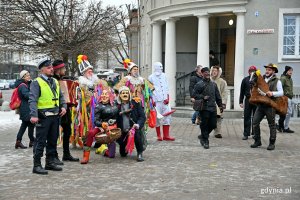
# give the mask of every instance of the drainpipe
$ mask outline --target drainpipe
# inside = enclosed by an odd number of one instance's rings
[[[138,64],[136,64],[140,67],[141,67],[140,64],[140,4],[139,0],[137,0],[138,6],[138,39],[137,43],[138,42],[137,46],[138,50],[138,56],[137,54],[138,58],[137,61],[138,59]]]

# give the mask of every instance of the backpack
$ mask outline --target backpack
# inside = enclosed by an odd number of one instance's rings
[[[18,89],[22,84],[26,86],[26,87],[28,86],[24,83],[22,83],[16,88],[15,88],[12,94],[9,106],[10,108],[10,109],[14,110],[19,108],[21,104],[21,98],[19,96]]]

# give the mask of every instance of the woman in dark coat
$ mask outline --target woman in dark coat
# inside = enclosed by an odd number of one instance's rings
[[[24,70],[20,72],[20,79],[19,79],[15,82],[15,86],[18,90],[18,93],[21,100],[21,104],[19,110],[20,116],[20,120],[22,120],[22,123],[18,132],[15,147],[16,149],[20,147],[22,149],[28,148],[26,147],[28,146],[24,146],[21,141],[27,127],[28,127],[28,135],[30,140],[29,145],[29,147],[32,147],[34,142],[34,135],[33,137],[34,131],[34,126],[35,125],[30,122],[30,113],[29,104],[28,104],[31,79],[30,74],[28,71]]]

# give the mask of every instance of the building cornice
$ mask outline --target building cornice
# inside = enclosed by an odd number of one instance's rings
[[[168,18],[177,17],[196,16],[203,15],[203,13],[211,14],[216,13],[226,13],[236,11],[240,11],[245,10],[245,6],[248,2],[248,0],[199,0],[199,1],[183,3],[175,4],[162,7],[154,9],[148,12],[149,17],[150,15],[151,21],[163,20]]]

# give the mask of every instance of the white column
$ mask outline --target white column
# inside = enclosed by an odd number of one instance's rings
[[[210,67],[209,64],[209,17],[206,13],[205,15],[198,15],[198,37],[197,56],[197,65],[201,65],[204,67]]]
[[[152,25],[152,62],[151,64],[152,68],[152,72],[154,72],[153,65],[154,62],[162,62],[162,31],[161,22],[154,22]]]
[[[245,11],[241,12],[236,12],[237,17],[236,28],[236,38],[235,57],[235,61],[234,80],[234,109],[236,110],[240,110],[239,101],[240,88],[242,80],[244,76],[244,44],[245,24]]]
[[[176,19],[170,18],[166,20],[166,25],[165,54],[165,73],[167,77],[169,84],[169,88],[170,104],[172,107],[175,106],[176,94],[176,77],[175,79],[177,69],[176,60]]]

